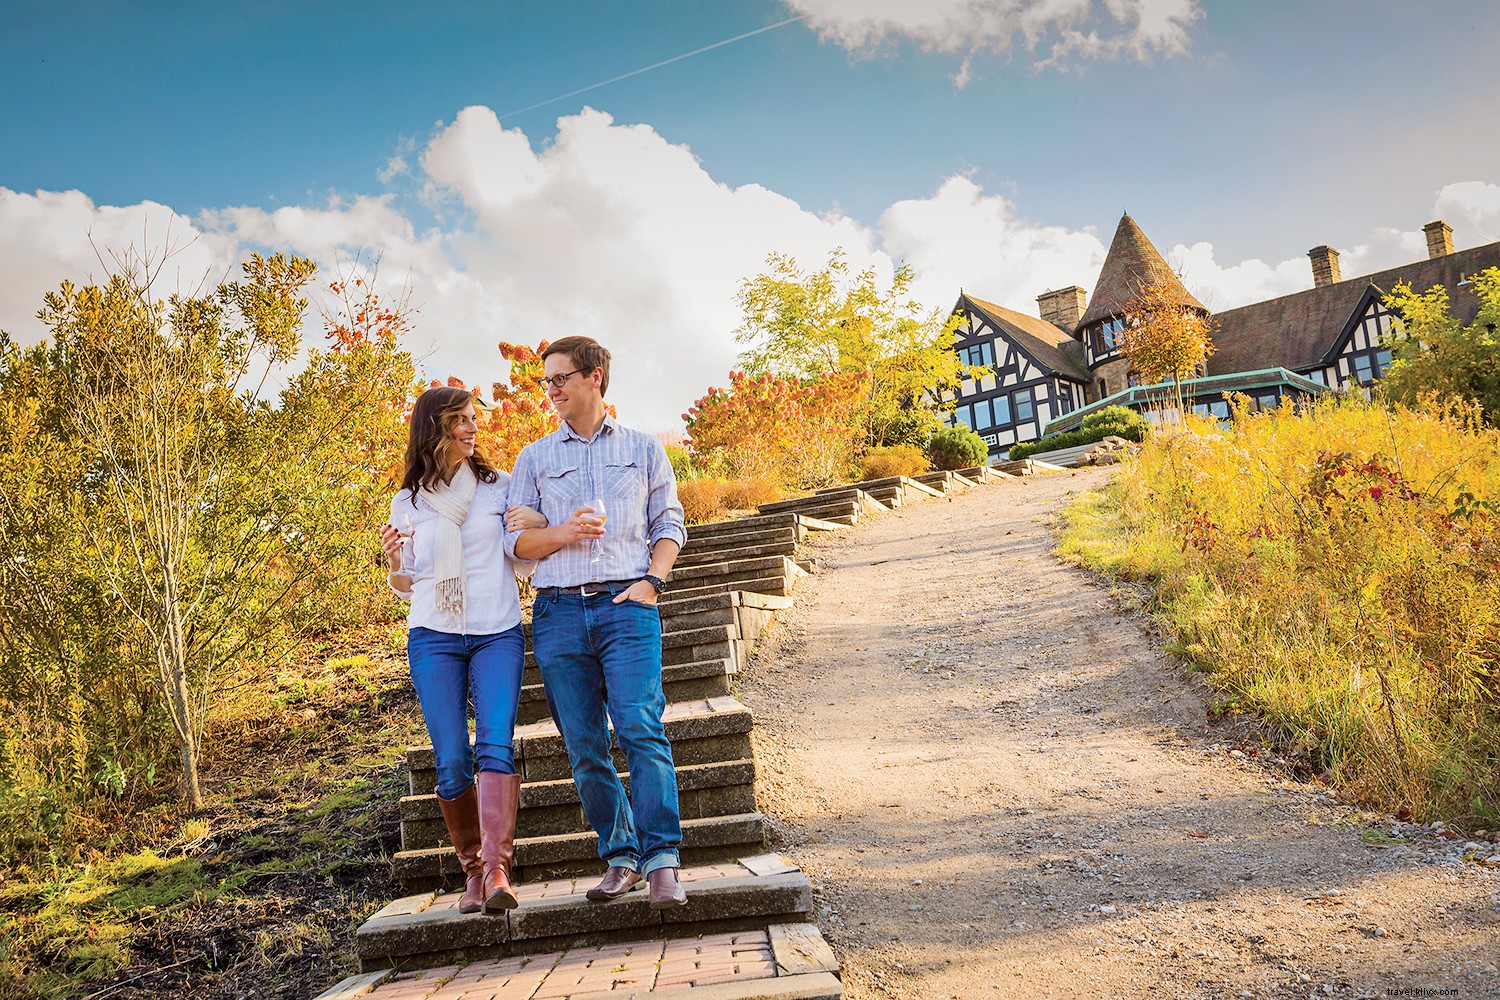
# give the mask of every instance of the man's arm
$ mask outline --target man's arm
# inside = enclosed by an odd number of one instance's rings
[[[526,529],[517,534],[512,547],[515,557],[522,560],[539,560],[574,542],[591,540],[603,536],[606,530],[593,519],[594,507],[579,507],[568,520],[559,525]]]
[[[660,441],[652,438],[647,465],[648,477],[647,512],[648,543],[651,553],[648,574],[664,579],[668,576],[686,540],[683,508],[678,500],[674,473]],[[658,595],[651,583],[641,580],[616,597],[615,603],[630,600],[655,604]]]

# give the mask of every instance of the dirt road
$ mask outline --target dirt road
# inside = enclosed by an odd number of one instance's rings
[[[1157,648],[1141,619],[1119,613],[1107,587],[1052,557],[1049,523],[1071,492],[1101,484],[1109,473],[1095,470],[1011,482],[904,508],[813,544],[823,572],[807,580],[742,679],[742,698],[755,709],[761,804],[775,818],[776,846],[808,870],[818,893],[819,923],[841,956],[848,1000],[879,997],[1384,997],[1390,995],[1500,996],[1500,865],[1462,859],[1494,851],[1409,825],[1400,844],[1373,846],[1355,814],[1315,785],[1294,782],[1246,755],[1240,728],[1206,722],[1211,693]]]

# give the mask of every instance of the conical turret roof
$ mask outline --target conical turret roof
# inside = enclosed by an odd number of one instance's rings
[[[1173,290],[1181,305],[1208,311],[1197,299],[1190,294],[1137,224],[1127,213],[1122,216],[1105,259],[1086,312],[1079,324],[1079,329],[1097,321],[1120,315],[1145,287],[1162,284]]]

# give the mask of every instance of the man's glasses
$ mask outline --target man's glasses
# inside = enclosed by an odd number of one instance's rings
[[[574,374],[578,374],[584,371],[582,368],[550,377],[543,377],[538,380],[539,385],[545,390],[550,385],[556,389],[561,390],[569,377]]]

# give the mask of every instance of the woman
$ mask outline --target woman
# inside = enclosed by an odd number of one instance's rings
[[[391,521],[381,529],[381,541],[391,563],[390,586],[410,604],[408,648],[410,671],[436,759],[438,804],[467,880],[459,908],[462,913],[515,908],[519,903],[510,881],[520,781],[514,765],[513,738],[524,664],[524,645],[516,573],[502,546],[503,520],[516,529],[547,526],[544,516],[528,508],[504,509],[509,475],[492,467],[475,446],[476,422],[473,396],[465,389],[434,386],[418,396],[411,419],[402,488],[391,502]],[[469,747],[467,705],[471,696],[475,712],[475,742]]]

